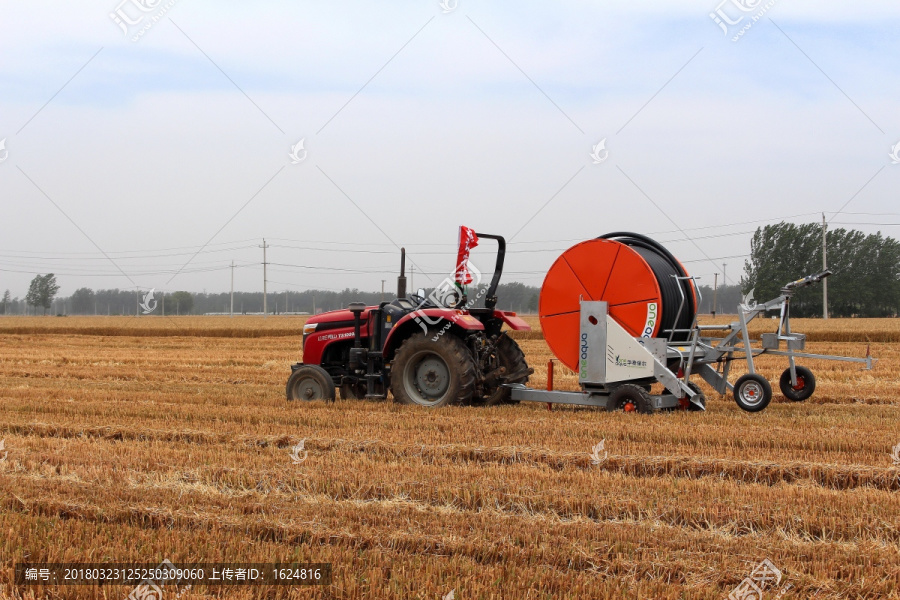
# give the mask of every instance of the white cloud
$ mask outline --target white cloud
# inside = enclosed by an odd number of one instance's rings
[[[511,237],[583,165],[583,171],[521,232],[519,240],[564,240],[591,237],[610,230],[673,231],[671,223],[615,168],[619,165],[684,228],[736,222],[729,231],[744,231],[743,220],[838,209],[886,160],[887,151],[900,137],[894,106],[898,91],[896,36],[886,34],[900,17],[896,3],[779,2],[771,15],[837,84],[840,91],[770,23],[763,23],[737,45],[724,39],[708,17],[708,2],[570,3],[560,7],[530,1],[487,5],[460,0],[459,10],[442,16],[436,2],[299,4],[202,3],[182,0],[169,15],[252,98],[251,102],[169,22],[162,22],[137,43],[128,42],[107,15],[116,3],[76,2],[55,6],[10,1],[0,5],[0,138],[9,137],[10,160],[0,166],[0,197],[23,210],[8,211],[0,227],[0,249],[94,252],[93,246],[16,170],[22,168],[105,250],[150,249],[204,244],[281,166],[286,169],[223,230],[216,241],[274,238],[354,242],[391,250],[385,236],[315,168],[319,166],[399,244],[446,243],[447,256],[421,255],[424,268],[444,270],[451,266],[455,229],[460,222]],[[394,257],[272,250],[297,264],[394,270]],[[891,212],[898,170],[885,170],[852,206]],[[386,275],[302,275],[292,272],[296,285],[377,288]],[[514,254],[509,257],[510,271],[543,271],[556,254]],[[710,257],[747,251],[746,236],[699,242]],[[16,132],[101,45],[105,50],[17,136]],[[176,278],[178,287],[224,289],[225,273]],[[62,278],[65,294],[80,286],[127,286],[126,279],[74,277]],[[431,18],[431,23],[320,133],[316,132]],[[589,162],[589,147],[606,136],[611,159],[597,168]],[[290,165],[286,152],[303,136],[310,156],[302,165]],[[3,285],[22,295],[31,275],[19,274]],[[672,243],[685,261],[703,257],[691,244]],[[139,283],[164,289],[167,275],[144,277]],[[239,285],[256,290],[257,273],[239,274]],[[704,50],[660,92],[661,88],[701,46]],[[258,250],[236,251],[236,260],[258,260]],[[228,262],[232,256],[203,254],[196,260]],[[169,268],[176,258],[145,262]],[[528,75],[521,74],[494,42]],[[881,135],[862,112],[885,130]]]

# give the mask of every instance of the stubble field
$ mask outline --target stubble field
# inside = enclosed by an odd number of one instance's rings
[[[809,351],[862,356],[868,344],[879,361],[872,372],[853,364],[805,361],[819,379],[816,395],[806,403],[788,403],[776,389],[785,360],[763,358],[759,370],[776,384],[775,400],[762,414],[747,414],[703,385],[709,397],[707,413],[621,414],[529,404],[491,408],[457,407],[431,411],[384,402],[288,403],[283,396],[290,363],[298,361],[303,318],[204,318],[0,318],[0,437],[8,454],[0,465],[0,598],[126,598],[130,587],[11,587],[15,562],[331,562],[334,580],[327,588],[208,587],[188,590],[181,598],[444,598],[452,589],[456,598],[724,598],[766,558],[782,572],[782,581],[766,590],[769,598],[900,598],[900,470],[894,467],[890,450],[900,442],[900,320],[795,321],[794,328],[809,334]],[[535,373],[531,385],[543,387],[550,353],[538,330],[517,337]],[[598,465],[592,464],[590,449],[603,439],[608,456]],[[575,377],[557,370],[556,387],[574,389]],[[289,452],[304,439],[307,459],[295,465]]]

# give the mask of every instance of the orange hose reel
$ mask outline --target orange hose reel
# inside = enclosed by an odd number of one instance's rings
[[[568,249],[556,260],[547,273],[540,293],[539,314],[545,340],[561,362],[571,369],[577,369],[581,300],[606,301],[609,305],[609,314],[634,337],[655,337],[661,334],[664,306],[672,305],[672,297],[665,297],[660,285],[660,276],[636,249],[624,243],[611,239],[592,239],[578,244]],[[692,284],[690,287],[692,305],[688,310],[697,305]],[[668,295],[677,282],[667,282]]]

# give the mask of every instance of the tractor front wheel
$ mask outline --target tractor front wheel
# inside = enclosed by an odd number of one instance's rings
[[[342,400],[360,400],[365,399],[367,391],[367,387],[365,383],[345,383],[340,386],[340,396]]]
[[[471,353],[462,340],[452,335],[444,335],[435,340],[423,333],[417,333],[404,341],[396,353],[391,372],[391,387],[395,400],[401,403],[435,408],[452,404],[468,403],[474,394],[476,367]]]
[[[310,364],[303,364],[298,366],[293,371],[287,382],[286,393],[288,400],[309,401],[320,400],[335,401],[335,386],[330,374],[318,365]]]

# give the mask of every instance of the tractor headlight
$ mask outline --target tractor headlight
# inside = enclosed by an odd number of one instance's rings
[[[314,332],[317,326],[317,323],[311,323],[309,324],[305,324],[303,330],[303,335],[305,336],[310,334]]]

